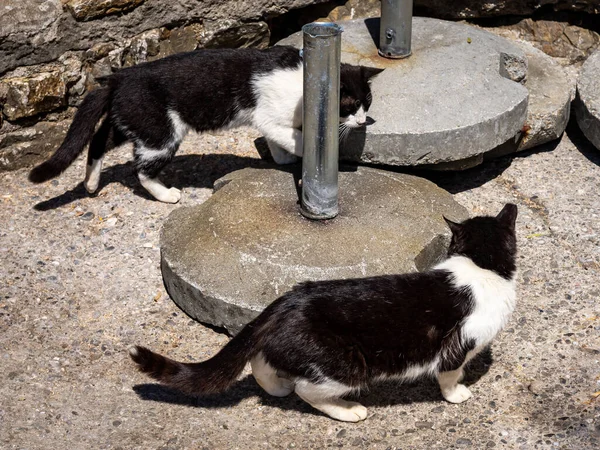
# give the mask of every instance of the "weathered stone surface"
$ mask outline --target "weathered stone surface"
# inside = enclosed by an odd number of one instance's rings
[[[114,13],[126,12],[135,8],[146,0],[62,0],[66,7],[77,20],[90,20]]]
[[[269,28],[266,22],[261,21],[249,23],[242,23],[238,21],[223,20],[207,24],[199,40],[199,46],[203,48],[244,47],[249,47],[266,48],[269,43],[270,33]]]
[[[536,48],[553,57],[564,59],[566,64],[572,64],[586,59],[600,44],[600,34],[590,29],[568,23],[568,16],[562,22],[558,16],[557,20],[535,20],[527,18],[515,23],[486,28],[491,32],[508,38],[531,42]]]
[[[39,73],[28,77],[16,77],[4,78],[0,81],[4,86],[0,90],[5,98],[0,100],[4,103],[3,108],[3,114],[9,120],[14,120],[39,114],[45,112],[51,111],[66,104],[66,85],[61,73],[57,71]]]
[[[25,128],[11,132],[0,134],[0,171],[9,170],[14,170],[36,164],[47,158],[61,143],[71,122],[70,120],[55,122],[38,122],[34,126]]]
[[[185,26],[194,23],[214,22],[226,20],[242,22],[258,22],[267,17],[273,17],[294,9],[321,2],[323,0],[256,0],[241,2],[237,0],[175,0],[167,2],[162,0],[147,0],[126,14],[114,14],[101,18],[103,20],[77,21],[68,10],[63,11],[61,0],[4,0],[3,12],[0,16],[0,75],[19,66],[38,64],[56,59],[68,50],[86,50],[97,44],[105,42],[121,42],[149,30],[167,26],[171,28],[176,25]]]
[[[578,124],[586,137],[596,148],[600,149],[600,49],[590,56],[583,66],[577,86],[577,92],[578,98],[575,104],[575,112]]]
[[[526,124],[523,138],[520,142],[517,151],[525,150],[559,138],[564,131],[569,120],[571,103],[575,93],[575,86],[567,77],[561,66],[550,57],[527,42],[514,42],[524,51],[528,59],[528,75],[526,85],[529,92],[529,99]]]
[[[401,60],[390,60],[379,56],[373,35],[378,35],[379,19],[357,20],[342,22],[342,62],[385,68],[371,83],[373,101],[368,113],[375,122],[362,130],[353,131],[340,145],[340,155],[343,159],[380,164],[410,166],[436,164],[469,159],[493,149],[513,137],[522,129],[526,119],[528,91],[521,83],[527,72],[527,61],[524,52],[506,40],[479,29],[467,25],[433,19],[415,17],[413,21],[412,56]],[[300,47],[302,43],[301,32],[279,42]]]
[[[200,321],[225,328],[234,333],[275,299],[301,281],[348,278],[422,270],[432,265],[445,254],[450,235],[441,215],[461,221],[467,217],[465,209],[454,201],[451,195],[423,178],[360,167],[355,172],[340,172],[340,215],[334,220],[322,222],[310,221],[299,215],[296,185],[292,173],[269,169],[245,169],[230,174],[215,184],[216,193],[202,205],[173,210],[163,228],[161,239],[162,269],[166,287],[172,299],[187,313]]]
[[[488,17],[508,15],[528,15],[533,13],[543,7],[547,8],[551,6],[556,10],[566,10],[584,12],[596,14],[600,13],[600,0],[534,0],[530,1],[514,0],[493,0],[483,2],[479,0],[456,0],[452,1],[442,0],[415,0],[414,7],[419,13],[424,15],[443,18],[469,18]]]

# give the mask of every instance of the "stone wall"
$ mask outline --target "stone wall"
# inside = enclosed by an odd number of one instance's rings
[[[63,138],[75,108],[81,101],[84,94],[97,85],[96,79],[116,69],[155,59],[178,52],[211,47],[265,47],[269,44],[270,32],[267,21],[292,9],[318,3],[324,0],[46,0],[3,0],[0,18],[0,102],[2,109],[0,116],[0,170],[8,170],[30,165],[45,157],[58,146]]]
[[[45,0],[3,0],[0,23],[0,170],[9,170],[30,165],[48,156],[62,141],[73,114],[86,92],[98,85],[96,79],[117,69],[152,60],[178,52],[211,47],[266,47],[269,43],[297,30],[304,23],[321,18],[332,20],[379,15],[380,0]],[[588,13],[600,13],[600,0],[535,0],[526,2],[518,0],[491,0],[487,2],[472,0],[415,0],[415,13],[443,18],[467,18],[496,16],[504,14],[530,14],[542,9],[582,11]],[[592,31],[565,24],[547,23],[542,29],[528,18],[514,32],[533,41],[540,41],[540,48],[550,54],[554,51],[571,60],[582,60],[598,43],[598,35]]]

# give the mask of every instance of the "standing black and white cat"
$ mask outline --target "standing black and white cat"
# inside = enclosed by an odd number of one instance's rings
[[[201,50],[175,55],[122,70],[108,77],[107,86],[94,90],[87,95],[78,111],[63,143],[51,158],[32,170],[29,176],[31,182],[40,183],[57,176],[71,164],[90,141],[87,170],[84,185],[91,194],[98,189],[104,153],[128,140],[134,142],[134,161],[140,182],[148,192],[161,201],[171,203],[179,201],[181,194],[178,189],[165,187],[157,178],[160,171],[173,157],[186,134],[191,130],[200,132],[244,125],[254,126],[266,137],[273,159],[280,164],[294,162],[302,153],[302,102],[303,80],[302,60],[297,48],[284,46],[276,46],[265,50],[243,49]],[[341,71],[340,120],[346,128],[364,126],[371,99],[369,79],[383,70],[342,64]],[[106,117],[96,132],[96,125],[106,113]]]
[[[190,394],[202,395],[223,391],[233,384],[249,360],[256,382],[272,396],[285,396],[294,391],[313,407],[338,420],[357,421],[367,418],[367,409],[359,403],[343,400],[342,396],[365,387],[373,380],[390,378],[410,380],[423,375],[437,376],[443,397],[449,402],[460,403],[471,397],[470,389],[459,383],[466,363],[492,341],[508,320],[515,306],[516,247],[515,226],[518,207],[508,203],[496,217],[476,217],[459,224],[447,220],[453,234],[447,259],[428,272],[344,280],[302,283],[275,301],[243,329],[215,357],[200,363],[180,363],[138,346],[130,349],[130,355],[141,370],[163,383]]]

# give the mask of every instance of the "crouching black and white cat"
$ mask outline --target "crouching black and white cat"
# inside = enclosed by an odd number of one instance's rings
[[[357,421],[367,418],[367,410],[362,404],[341,399],[344,395],[365,387],[372,381],[389,378],[411,380],[423,375],[437,376],[443,397],[449,402],[460,403],[471,397],[470,389],[459,383],[466,363],[489,343],[504,326],[515,306],[516,247],[515,226],[517,207],[508,203],[496,217],[476,217],[459,224],[447,220],[453,234],[447,259],[428,272],[345,280],[302,283],[275,301],[241,331],[215,357],[200,363],[177,362],[139,346],[130,349],[130,355],[141,371],[165,384],[190,394],[200,395],[220,392],[232,385],[250,360],[255,381],[271,395],[284,396],[294,391],[313,407],[338,420]]]
[[[134,161],[140,182],[148,192],[160,201],[172,203],[179,201],[181,194],[178,189],[165,187],[157,178],[158,173],[174,156],[181,142],[190,129],[200,132],[244,125],[254,126],[266,137],[273,159],[280,164],[294,162],[302,153],[302,103],[303,81],[302,59],[297,48],[285,46],[277,46],[264,50],[244,49],[201,50],[176,55],[122,70],[108,77],[106,86],[90,92],[81,105],[63,143],[51,158],[32,170],[29,176],[31,182],[40,183],[57,176],[71,164],[90,141],[87,170],[84,185],[91,194],[98,189],[104,153],[128,140],[134,143]],[[346,129],[362,126],[366,123],[366,114],[371,102],[369,79],[384,70],[341,64],[340,121]],[[106,117],[96,132],[96,125],[106,113]]]

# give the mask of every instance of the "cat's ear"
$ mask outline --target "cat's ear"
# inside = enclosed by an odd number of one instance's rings
[[[384,71],[386,69],[375,68],[371,67],[361,66],[361,73],[364,79],[370,81],[372,77],[376,76],[377,75]]]
[[[444,216],[443,217],[444,219],[448,225],[451,231],[454,235],[458,233],[462,228],[462,225],[459,223],[454,222]]]
[[[496,219],[513,230],[515,229],[516,220],[517,216],[518,209],[516,205],[511,203],[507,203],[496,217]]]

